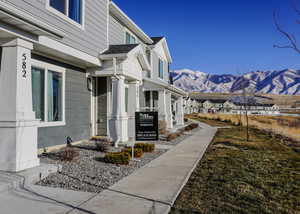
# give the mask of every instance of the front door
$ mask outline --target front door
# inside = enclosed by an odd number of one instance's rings
[[[96,80],[96,106],[96,135],[101,136],[107,136],[107,90],[107,78],[105,77],[97,77]]]

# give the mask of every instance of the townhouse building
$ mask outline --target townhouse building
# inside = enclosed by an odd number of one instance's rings
[[[159,111],[160,119],[165,121],[170,129],[175,124],[179,125],[183,124],[183,97],[186,93],[172,85],[169,79],[168,67],[172,60],[165,37],[149,37],[115,4],[109,0],[90,1],[84,0],[0,0],[0,60],[0,170],[19,171],[39,165],[38,149],[46,148],[67,143],[67,138],[77,142],[95,135],[103,135],[112,137],[117,144],[133,139],[135,135],[134,124],[136,111],[146,110],[151,111],[155,110]]]

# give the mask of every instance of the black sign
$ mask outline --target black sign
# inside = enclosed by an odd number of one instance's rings
[[[136,112],[135,116],[136,132],[136,141],[158,141],[159,137],[158,122],[158,112]]]

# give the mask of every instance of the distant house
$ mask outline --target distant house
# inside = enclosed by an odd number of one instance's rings
[[[244,114],[246,113],[254,115],[275,115],[280,113],[278,105],[271,103],[262,103],[258,102],[254,99],[251,99],[251,102],[246,104],[241,101],[236,101],[240,99],[233,99],[234,101],[226,99],[198,99],[186,98],[184,104],[185,113],[187,114],[204,112],[202,113],[215,113],[238,114]]]
[[[278,105],[270,103],[256,103],[252,104],[234,103],[229,102],[228,101],[227,106],[228,107],[226,113],[237,114],[247,114],[245,113],[252,115],[276,115],[280,113]]]
[[[211,112],[211,113],[223,111],[225,101],[226,102],[228,101],[224,99],[213,99],[211,100],[205,100],[207,101],[203,102],[202,106],[203,108],[203,112]]]

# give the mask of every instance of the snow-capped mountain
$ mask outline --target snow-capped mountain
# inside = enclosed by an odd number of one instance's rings
[[[282,94],[296,95],[300,95],[300,70],[293,70],[289,69],[278,71],[257,71],[251,72],[241,76],[236,75],[226,74],[219,75],[209,74],[199,71],[194,71],[187,69],[183,69],[181,70],[177,70],[170,72],[173,79],[175,85],[189,92],[221,93],[241,93],[245,87],[246,88],[256,92],[257,93]]]

